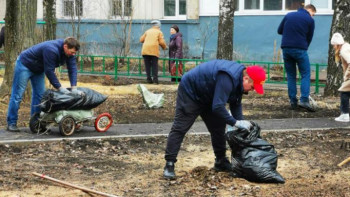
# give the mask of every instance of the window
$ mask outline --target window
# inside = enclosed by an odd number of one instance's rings
[[[132,12],[132,0],[113,0],[111,1],[112,5],[111,7],[112,9],[112,16],[117,16],[121,17],[126,16],[131,16]]]
[[[264,0],[264,10],[282,10],[282,0]]]
[[[186,14],[186,0],[164,0],[164,16],[167,17],[174,17],[185,16]]]
[[[63,3],[63,8],[64,16],[74,17],[75,16],[83,16],[83,0],[64,0]]]
[[[285,10],[297,10],[302,7],[304,6],[304,0],[285,0]]]
[[[310,3],[314,5],[316,8],[317,9],[327,9],[328,7],[328,0],[311,0],[311,1]]]
[[[244,4],[245,3],[244,9],[245,8],[246,10],[255,9],[260,9],[260,0],[245,0]]]
[[[239,0],[235,0],[235,11],[238,11],[239,9]]]

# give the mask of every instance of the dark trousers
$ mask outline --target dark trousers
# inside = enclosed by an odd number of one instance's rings
[[[149,80],[151,80],[151,68],[152,70],[152,76],[154,81],[158,81],[158,58],[157,56],[143,55],[146,71],[148,81]]]
[[[225,131],[226,125],[225,121],[214,115],[211,111],[211,107],[201,105],[191,99],[185,92],[180,82],[178,90],[176,105],[176,110],[174,122],[168,137],[165,155],[165,160],[170,161],[176,162],[178,153],[185,135],[191,127],[195,121],[198,116],[201,116],[207,127],[211,135],[211,139],[212,145],[216,158],[221,158],[226,156],[226,146]]]
[[[350,92],[341,92],[341,96],[340,94],[341,99],[341,103],[340,107],[341,113],[342,113],[345,114],[343,113],[348,114],[349,112],[349,104]]]

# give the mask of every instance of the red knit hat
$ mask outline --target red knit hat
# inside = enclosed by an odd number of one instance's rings
[[[263,85],[264,84],[266,79],[266,75],[265,70],[261,67],[257,65],[253,65],[246,68],[246,70],[248,75],[254,82],[254,87],[255,91],[259,94],[264,94],[264,90]]]

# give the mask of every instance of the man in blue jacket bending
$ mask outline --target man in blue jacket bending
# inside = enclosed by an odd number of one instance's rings
[[[309,4],[295,12],[288,13],[283,19],[280,24],[278,28],[278,34],[282,34],[282,40],[281,47],[283,51],[284,66],[286,70],[287,75],[288,87],[288,94],[290,101],[292,111],[293,110],[297,109],[297,105],[298,106],[307,110],[314,113],[315,109],[309,104],[310,84],[310,65],[309,58],[307,52],[309,46],[312,40],[315,26],[313,17],[316,12],[316,8],[311,4]],[[296,63],[301,76],[301,82],[300,90],[301,92],[300,101],[298,104],[297,93],[297,88],[296,79],[297,75],[296,68]]]
[[[202,118],[211,135],[212,146],[216,157],[215,162],[214,169],[218,171],[231,171],[231,165],[226,156],[226,148],[225,129],[227,124],[236,127],[249,130],[252,125],[249,121],[243,120],[241,100],[243,94],[247,94],[249,91],[254,90],[260,94],[264,93],[263,87],[266,77],[265,71],[262,67],[256,66],[245,67],[244,65],[232,61],[224,60],[214,60],[204,63],[191,70],[184,75],[178,88],[178,92],[176,104],[176,110],[174,122],[168,137],[165,155],[166,164],[164,170],[163,176],[168,179],[175,179],[174,165],[184,137],[198,116]],[[226,109],[226,103],[229,103],[231,114]]]
[[[33,46],[25,50],[18,56],[15,67],[12,88],[7,117],[7,131],[14,132],[19,132],[17,125],[19,107],[28,82],[30,80],[32,88],[31,115],[37,112],[40,112],[40,107],[38,106],[45,91],[45,74],[52,86],[61,92],[67,94],[69,93],[82,95],[82,92],[76,89],[77,81],[77,71],[75,54],[81,48],[79,43],[74,37],[67,37],[69,38],[46,41]],[[67,90],[66,88],[62,87],[55,73],[55,68],[64,64],[68,65],[67,66],[71,87],[71,91]]]

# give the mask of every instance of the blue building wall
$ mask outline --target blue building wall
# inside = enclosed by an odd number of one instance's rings
[[[234,48],[236,58],[241,60],[272,61],[274,56],[274,42],[276,42],[277,50],[280,46],[281,36],[277,34],[277,29],[281,21],[284,16],[235,16],[234,25]],[[184,51],[185,58],[202,58],[202,54],[205,59],[212,59],[216,58],[218,17],[200,17],[200,20],[172,21],[162,20],[162,24],[161,29],[168,44],[169,41],[171,25],[175,24],[179,26],[180,31],[183,35]],[[120,49],[122,45],[122,34],[123,30],[129,31],[129,26],[120,21],[110,20],[84,20],[80,22],[80,39],[83,44],[81,54],[108,55],[122,55]],[[313,40],[309,48],[310,61],[313,63],[327,63],[328,56],[329,36],[332,19],[330,15],[314,16],[316,26]],[[151,26],[149,20],[133,20],[130,32],[130,51],[129,56],[140,56],[142,44],[138,42],[140,37]],[[57,28],[57,36],[62,38],[72,35],[72,23],[68,20],[59,20]],[[161,52],[161,57],[167,57],[168,52]],[[79,26],[75,23],[75,27]]]

